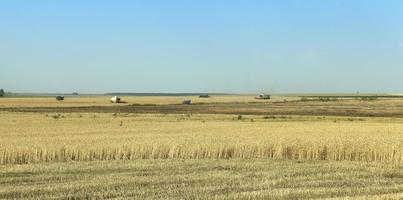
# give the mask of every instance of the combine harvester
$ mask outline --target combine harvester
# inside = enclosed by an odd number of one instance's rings
[[[117,96],[115,96],[111,98],[110,101],[112,103],[127,103],[125,101],[121,101],[123,100],[119,97]]]
[[[206,94],[203,94],[199,95],[199,98],[210,98],[210,95]]]
[[[257,99],[267,100],[271,99],[271,96],[268,94],[260,94],[254,98]]]
[[[192,100],[188,99],[187,100],[183,100],[182,103],[184,105],[191,105],[192,104]]]
[[[64,100],[64,96],[56,96],[56,100],[61,101],[63,101]]]

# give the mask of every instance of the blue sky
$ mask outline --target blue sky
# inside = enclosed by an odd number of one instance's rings
[[[109,1],[95,0],[91,1],[65,0],[33,1],[7,0],[0,1],[0,88],[17,92],[71,92],[76,91],[84,93],[123,92],[221,92],[252,93],[264,91],[271,92],[367,92],[403,92],[403,1],[397,0],[266,0],[245,0],[161,1],[153,0],[125,1],[121,0]]]

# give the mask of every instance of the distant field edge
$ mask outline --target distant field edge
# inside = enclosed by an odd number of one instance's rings
[[[47,113],[55,113],[59,112],[76,113],[143,113],[176,114],[218,114],[241,115],[295,115],[318,116],[337,116],[360,117],[403,117],[403,110],[400,106],[395,109],[386,109],[382,107],[374,107],[370,108],[366,107],[353,107],[343,106],[337,107],[331,106],[326,106],[318,107],[314,105],[307,106],[293,105],[295,106],[276,104],[243,104],[223,103],[221,104],[206,104],[184,105],[175,104],[167,105],[149,105],[133,104],[121,106],[89,106],[67,107],[0,107],[0,112],[24,112]]]
[[[185,93],[130,93],[118,92],[114,92],[112,93],[106,93],[103,95],[108,96],[198,96],[202,94],[215,95],[222,96],[237,95],[241,95],[241,94],[223,93]]]

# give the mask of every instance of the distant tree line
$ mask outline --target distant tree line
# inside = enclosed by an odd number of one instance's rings
[[[4,97],[5,96],[5,92],[4,89],[0,89],[0,97]]]

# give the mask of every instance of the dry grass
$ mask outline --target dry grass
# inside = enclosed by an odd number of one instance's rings
[[[25,113],[12,113],[2,112],[0,116],[0,163],[5,164],[62,161],[119,160],[152,159],[188,159],[265,158],[272,159],[354,161],[397,163],[403,162],[403,123],[402,119],[374,118],[317,117],[277,116],[244,116],[240,117],[231,115],[171,115],[149,114],[98,114],[89,113],[85,114]]]

